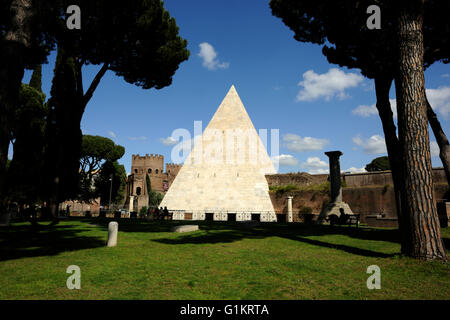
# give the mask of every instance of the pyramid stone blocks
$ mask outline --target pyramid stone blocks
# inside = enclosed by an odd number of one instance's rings
[[[200,138],[196,140],[192,150],[160,205],[174,212],[173,219],[184,220],[184,213],[192,213],[192,220],[204,220],[207,214],[213,214],[213,219],[219,221],[227,221],[229,213],[236,214],[236,221],[246,221],[251,219],[251,213],[259,213],[262,221],[277,221],[269,194],[265,174],[272,174],[276,172],[264,146],[246,111],[234,86],[232,86]]]

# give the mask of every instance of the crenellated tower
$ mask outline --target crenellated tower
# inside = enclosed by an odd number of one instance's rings
[[[151,190],[156,192],[165,193],[169,188],[182,166],[181,164],[176,164],[170,163],[166,164],[166,169],[164,172],[164,156],[156,154],[147,154],[144,156],[137,154],[132,154],[131,172],[127,184],[127,202],[130,208],[130,211],[139,211],[144,206],[148,206],[149,191],[147,187],[147,176],[149,177]]]

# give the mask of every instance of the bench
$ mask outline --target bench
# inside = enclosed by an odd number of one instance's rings
[[[350,215],[346,214],[339,216],[332,214],[333,215],[329,215],[326,219],[326,221],[329,221],[331,226],[338,225],[349,225],[347,226],[355,225],[358,229],[359,225],[360,219],[360,214],[356,214]]]

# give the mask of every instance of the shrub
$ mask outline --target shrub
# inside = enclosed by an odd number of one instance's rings
[[[140,210],[139,215],[140,217],[144,217],[146,216],[148,212],[148,208],[147,206],[143,206]]]
[[[329,193],[330,189],[330,182],[329,181],[319,184],[315,184],[307,186],[301,186],[290,184],[286,185],[274,186],[270,186],[269,189],[271,191],[276,192],[277,197],[279,197],[286,193],[293,191],[314,191],[320,193]]]
[[[308,206],[304,206],[306,207],[303,207],[300,211],[301,214],[312,214],[312,208]]]

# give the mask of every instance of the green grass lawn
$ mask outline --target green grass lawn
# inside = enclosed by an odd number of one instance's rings
[[[13,223],[11,227],[0,229],[0,299],[450,299],[450,264],[435,261],[431,262],[420,261],[400,256],[396,230],[387,229],[359,228],[272,224],[262,224],[252,229],[237,223],[190,222],[200,224],[200,231],[180,234],[168,232],[172,226],[186,222],[119,220],[118,246],[113,248],[105,247],[108,221],[82,220],[61,221],[56,227],[32,230],[29,223]],[[66,286],[67,275],[66,268],[70,265],[78,265],[81,269],[81,290],[69,290]],[[365,284],[369,275],[366,271],[369,265],[378,265],[381,269],[381,290],[368,290]],[[450,249],[450,228],[442,229],[445,245]]]

